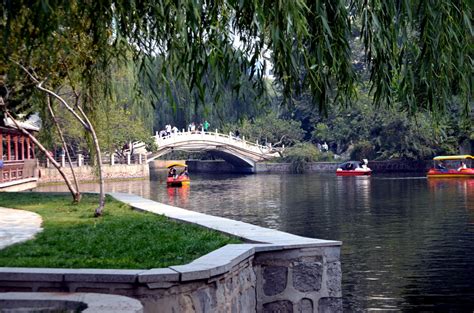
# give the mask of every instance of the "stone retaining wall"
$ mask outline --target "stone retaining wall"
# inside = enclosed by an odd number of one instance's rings
[[[149,177],[150,173],[148,164],[144,164],[132,164],[128,165],[124,164],[119,164],[111,165],[107,164],[103,165],[104,179],[118,179],[141,178]],[[63,182],[63,179],[56,168],[48,168],[40,167],[40,174],[39,183]],[[89,166],[74,167],[75,174],[79,181],[94,181],[99,180],[95,174],[96,168]],[[72,178],[72,175],[69,167],[64,167],[63,169],[68,176]]]
[[[372,169],[374,173],[385,173],[408,172],[427,172],[432,164],[432,160],[409,161],[411,160],[389,160],[385,161],[369,161],[368,166]],[[241,172],[239,169],[228,163],[222,160],[188,160],[189,168],[190,172],[208,172],[231,173],[237,173]],[[275,163],[265,162],[265,163],[256,163],[256,173],[287,173],[291,172],[291,163]],[[310,173],[327,172],[332,172],[336,171],[337,167],[341,162],[313,162],[307,164],[306,171]]]
[[[133,195],[114,193],[114,198],[129,204],[136,209],[164,215],[177,220],[196,224],[239,237],[249,243],[227,245],[195,260],[189,264],[146,270],[52,269],[30,268],[0,268],[0,292],[14,291],[35,292],[89,292],[122,295],[140,300],[144,307],[144,312],[195,312],[199,313],[216,312],[342,312],[341,289],[340,242],[307,238],[228,219],[216,217],[162,204]]]
[[[35,313],[71,312],[94,313],[102,312],[115,313],[143,313],[143,306],[137,300],[121,296],[113,295],[90,293],[57,293],[43,292],[39,293],[27,292],[8,292],[6,293],[0,293],[0,312],[5,313]]]
[[[242,170],[223,160],[187,160],[186,163],[188,166],[190,172],[194,172],[213,173],[217,172],[218,173],[241,173]]]

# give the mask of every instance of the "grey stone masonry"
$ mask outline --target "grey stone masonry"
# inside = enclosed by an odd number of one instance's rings
[[[20,291],[25,292],[76,292],[114,294],[127,296],[140,300],[145,312],[319,312],[342,311],[340,253],[341,242],[308,238],[241,222],[190,211],[156,202],[133,195],[113,192],[112,196],[136,209],[166,216],[175,220],[199,225],[241,238],[246,243],[240,244],[230,244],[201,257],[188,264],[172,266],[168,268],[136,270],[92,269],[56,269],[0,268],[0,292]]]
[[[95,313],[143,313],[143,307],[139,301],[131,298],[115,295],[84,293],[50,293],[46,292],[38,293],[8,292],[6,293],[0,293],[0,312],[9,312],[13,313],[28,312],[72,312]]]

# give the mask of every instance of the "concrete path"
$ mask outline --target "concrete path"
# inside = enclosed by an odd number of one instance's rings
[[[41,216],[35,213],[27,211],[4,208],[0,207],[0,250],[10,245],[20,242],[28,240],[33,238],[35,234],[42,230],[41,226],[42,220]]]

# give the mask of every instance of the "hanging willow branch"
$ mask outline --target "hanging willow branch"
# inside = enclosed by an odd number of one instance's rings
[[[424,110],[442,114],[448,100],[455,96],[462,100],[465,115],[469,113],[473,81],[472,6],[468,0],[410,1],[360,0],[287,1],[235,0],[165,0],[157,2],[148,0],[51,1],[4,0],[1,14],[4,20],[0,23],[4,49],[0,53],[2,65],[7,66],[10,57],[28,56],[27,65],[34,59],[38,68],[55,71],[57,80],[65,76],[63,69],[57,66],[66,60],[71,69],[79,73],[82,80],[81,90],[92,90],[98,83],[107,85],[110,76],[99,82],[100,73],[106,73],[116,59],[129,60],[131,54],[144,73],[161,73],[161,83],[169,84],[168,76],[186,80],[188,87],[196,91],[202,102],[206,91],[220,93],[229,79],[229,64],[241,64],[241,70],[257,81],[257,86],[263,86],[264,51],[269,50],[273,70],[288,100],[302,92],[308,91],[322,111],[333,101],[348,102],[354,95],[357,81],[352,64],[351,51],[348,41],[355,25],[361,24],[361,33],[370,69],[371,90],[377,105],[399,102],[409,111]],[[213,82],[210,87],[204,75],[213,75]],[[145,61],[157,57],[163,60],[159,64]],[[93,104],[87,104],[86,110],[93,110]]]

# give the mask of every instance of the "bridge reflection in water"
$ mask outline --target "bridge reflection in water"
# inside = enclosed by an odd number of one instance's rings
[[[428,180],[423,177],[398,177],[392,176],[363,178],[313,174],[305,175],[262,174],[252,175],[209,175],[191,173],[193,180],[188,190],[167,190],[164,181],[136,181],[107,184],[109,190],[135,193],[154,200],[209,214],[226,217],[309,237],[342,241],[343,299],[345,312],[389,311],[430,312],[472,312],[474,307],[474,219],[474,180]],[[98,190],[93,185],[90,190]]]

